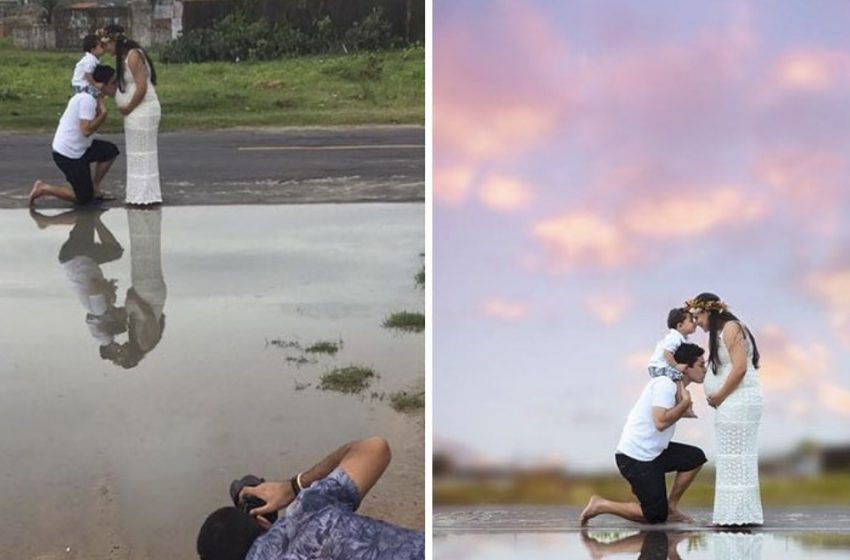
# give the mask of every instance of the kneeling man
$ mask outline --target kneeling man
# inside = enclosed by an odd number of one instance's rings
[[[92,137],[107,118],[107,111],[104,101],[104,96],[114,96],[116,88],[115,71],[110,66],[98,65],[91,76],[98,86],[103,96],[97,98],[87,92],[76,93],[70,100],[61,118],[52,142],[53,158],[56,164],[64,174],[70,186],[54,186],[37,179],[30,192],[29,201],[30,205],[43,196],[52,196],[70,202],[82,205],[95,201],[114,199],[111,195],[106,195],[100,191],[100,183],[119,154],[119,150],[113,143],[96,139]],[[96,163],[94,177],[91,172],[91,163]]]
[[[678,503],[706,460],[702,450],[694,446],[671,442],[677,422],[688,409],[692,401],[686,388],[689,383],[702,383],[706,374],[703,349],[695,344],[683,343],[674,354],[676,362],[687,365],[680,385],[664,376],[651,379],[629,414],[620,439],[615,457],[619,471],[629,483],[638,502],[614,502],[594,495],[581,513],[580,524],[584,525],[595,516],[608,513],[639,523],[657,524],[667,521],[694,521],[678,511]],[[666,490],[665,472],[677,472],[669,497]],[[677,392],[681,394],[681,401],[676,405]]]

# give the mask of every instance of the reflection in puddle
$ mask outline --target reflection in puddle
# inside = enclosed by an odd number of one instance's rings
[[[111,231],[105,226],[101,217],[105,210],[98,208],[79,208],[56,215],[45,215],[31,209],[30,215],[40,229],[70,227],[68,238],[59,250],[59,261],[69,282],[86,311],[85,322],[91,334],[98,343],[100,357],[126,369],[134,368],[160,341],[165,325],[164,309],[166,290],[161,263],[161,209],[140,210],[134,209],[127,210],[128,227],[130,240],[131,285],[126,291],[122,307],[118,305],[118,285],[116,279],[105,279],[101,265],[119,260],[125,251]],[[120,342],[119,337],[126,334],[126,341]]]
[[[15,318],[0,323],[0,426],[0,502],[14,505],[0,510],[0,557],[49,559],[114,558],[197,559],[193,541],[206,514],[229,502],[228,484],[248,471],[273,479],[312,463],[343,441],[374,434],[386,436],[393,450],[393,462],[360,510],[404,526],[423,527],[424,423],[422,412],[408,417],[369,395],[407,390],[424,379],[424,336],[398,336],[382,327],[382,320],[395,309],[423,310],[424,294],[410,280],[420,265],[424,234],[424,204],[371,205],[168,207],[155,212],[120,209],[45,217],[18,210],[0,210],[0,316]],[[377,373],[361,396],[317,389],[322,373],[347,364],[367,365]],[[270,341],[299,341],[304,351],[280,348]],[[318,362],[298,365],[284,358],[303,355]],[[341,340],[345,341],[333,355],[327,343]]]
[[[771,560],[778,558],[785,560],[836,560],[846,558],[850,549],[850,533],[800,533],[784,534],[757,532],[668,532],[660,531],[590,531],[582,533],[523,533],[451,534],[437,535],[434,540],[434,560],[465,559],[498,560],[534,558],[539,560],[552,559],[598,559],[610,557],[638,560]]]

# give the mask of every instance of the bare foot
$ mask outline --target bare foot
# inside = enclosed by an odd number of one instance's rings
[[[40,180],[36,180],[33,184],[33,186],[29,195],[29,205],[32,206],[37,199],[41,196],[41,186],[44,182]]]
[[[688,515],[683,513],[677,509],[669,509],[668,514],[668,522],[691,523],[695,523],[695,519]]]
[[[589,520],[598,515],[597,507],[598,503],[601,499],[598,495],[593,495],[586,506],[583,510],[580,515],[580,526],[586,526]]]

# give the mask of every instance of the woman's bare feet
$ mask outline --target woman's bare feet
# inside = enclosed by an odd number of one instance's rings
[[[32,206],[37,199],[42,195],[42,191],[41,187],[44,183],[40,180],[36,180],[33,184],[31,191],[29,195],[29,205]]]
[[[589,520],[599,514],[598,509],[598,505],[601,499],[598,495],[593,495],[586,506],[583,510],[580,515],[580,526],[586,526]]]

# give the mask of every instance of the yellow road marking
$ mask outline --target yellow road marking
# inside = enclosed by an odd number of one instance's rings
[[[319,151],[342,150],[361,150],[384,149],[424,149],[426,145],[401,144],[396,145],[344,145],[322,146],[264,146],[238,147],[237,151]]]

